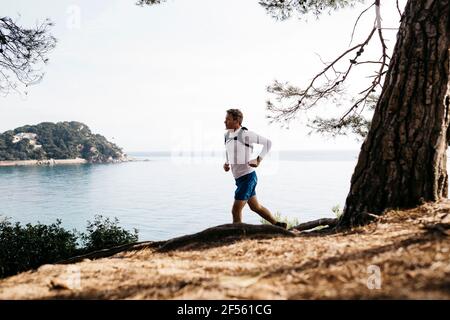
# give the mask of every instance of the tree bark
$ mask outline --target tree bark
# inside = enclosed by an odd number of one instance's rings
[[[446,167],[447,158],[446,153],[450,135],[449,130],[449,115],[450,95],[449,72],[450,17],[449,0],[409,0],[402,17],[396,44],[379,100],[377,104],[370,129],[361,149],[356,167],[352,176],[350,189],[339,226],[346,227],[363,224],[371,220],[371,214],[379,215],[389,208],[406,208],[416,206],[426,201],[437,201],[448,196],[448,177]]]

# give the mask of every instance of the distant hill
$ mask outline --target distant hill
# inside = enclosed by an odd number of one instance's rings
[[[108,141],[105,137],[99,134],[93,134],[86,124],[78,122],[73,121],[69,122],[59,122],[57,123],[45,122],[35,125],[26,125],[0,134],[0,160],[34,160],[57,159],[67,159],[82,158],[93,163],[111,162],[125,160],[126,156],[118,146],[113,143]]]

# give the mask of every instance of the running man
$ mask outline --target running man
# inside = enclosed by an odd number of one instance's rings
[[[237,188],[235,192],[234,203],[232,209],[233,223],[242,223],[242,210],[247,202],[250,209],[272,224],[287,229],[287,224],[283,222],[278,222],[267,208],[263,207],[257,200],[255,189],[257,184],[257,176],[254,168],[258,167],[265,156],[270,151],[272,142],[270,140],[255,133],[242,126],[243,116],[242,112],[238,109],[228,109],[224,123],[227,130],[225,137],[226,161],[223,167],[227,173],[230,168],[235,179]],[[256,159],[249,160],[254,143],[263,145],[263,149]]]

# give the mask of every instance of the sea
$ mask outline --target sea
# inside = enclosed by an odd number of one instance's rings
[[[163,240],[200,231],[218,225],[232,222],[231,208],[234,200],[235,181],[231,173],[223,171],[224,154],[220,152],[195,152],[153,151],[153,152],[128,152],[135,161],[111,164],[94,164],[0,167],[0,219],[8,219],[12,222],[52,224],[59,218],[64,228],[85,231],[88,221],[93,221],[96,215],[119,219],[119,225],[127,230],[138,229],[140,241]],[[314,219],[335,217],[336,213],[331,209],[337,206],[342,210],[350,185],[350,181],[357,159],[359,150],[303,150],[299,151],[271,151],[256,170],[258,178],[256,192],[259,202],[273,213],[300,222],[306,222]],[[243,212],[243,223],[258,224],[262,222],[260,217],[245,206]]]

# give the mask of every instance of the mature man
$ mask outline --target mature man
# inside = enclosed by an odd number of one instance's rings
[[[247,202],[250,209],[258,214],[266,220],[275,225],[287,229],[287,224],[283,222],[278,222],[267,208],[263,207],[257,200],[255,189],[257,184],[257,176],[254,168],[258,167],[264,157],[271,150],[271,142],[270,140],[255,133],[242,126],[243,116],[242,112],[238,109],[228,109],[224,123],[227,130],[225,134],[226,161],[223,167],[227,173],[230,168],[235,179],[237,188],[235,192],[234,203],[232,209],[233,223],[242,223],[242,210]],[[249,160],[254,143],[263,145],[263,149],[256,159]]]

